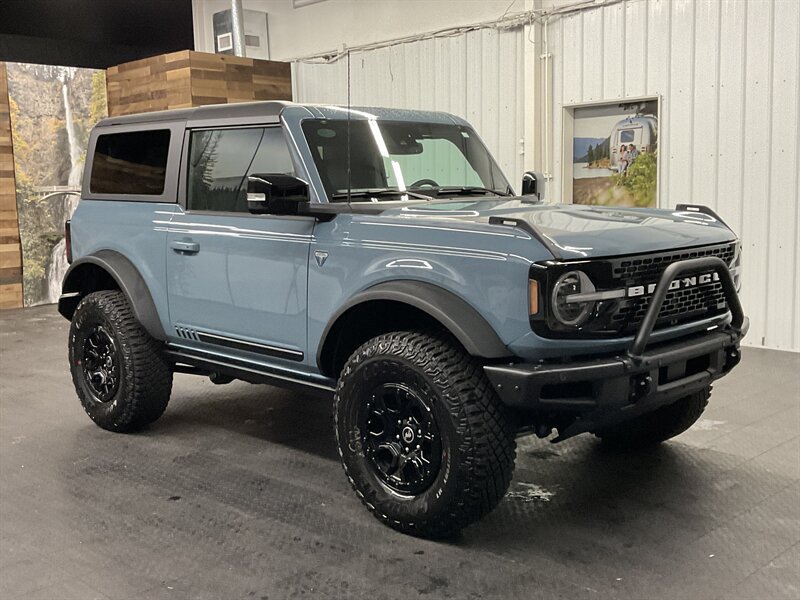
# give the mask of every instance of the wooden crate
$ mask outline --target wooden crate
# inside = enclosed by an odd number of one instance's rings
[[[108,112],[111,116],[214,104],[262,100],[292,100],[290,63],[254,59],[186,50],[135,61],[109,68],[107,72]]]
[[[22,306],[22,260],[16,197],[15,177],[11,135],[10,110],[5,63],[0,62],[0,308],[17,308]]]

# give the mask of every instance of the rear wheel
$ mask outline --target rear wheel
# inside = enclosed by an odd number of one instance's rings
[[[510,419],[489,384],[478,361],[469,356],[453,341],[417,332],[396,332],[374,338],[357,349],[343,369],[335,397],[334,410],[337,442],[344,469],[354,489],[367,508],[384,523],[400,531],[426,537],[447,537],[491,511],[505,494],[513,472],[515,441]]]
[[[73,382],[82,405],[91,419],[102,428],[118,432],[134,431],[158,419],[166,408],[170,397],[172,382],[172,369],[162,355],[161,344],[150,336],[136,319],[124,295],[118,291],[102,291],[89,294],[81,300],[72,319],[69,341],[69,360]]]
[[[711,386],[693,394],[686,396],[671,404],[596,433],[598,437],[602,439],[604,446],[621,451],[634,451],[648,448],[674,437],[687,430],[699,419],[708,403],[711,391]]]

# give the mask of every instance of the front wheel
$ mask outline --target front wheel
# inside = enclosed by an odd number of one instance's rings
[[[708,403],[711,391],[710,386],[698,392],[681,398],[675,402],[617,425],[597,432],[596,434],[602,441],[604,446],[614,450],[625,451],[634,451],[648,448],[674,437],[687,430],[699,419]]]
[[[463,351],[455,341],[416,332],[396,332],[377,337],[364,344],[350,357],[341,374],[334,402],[335,425],[338,448],[346,474],[365,506],[384,523],[403,532],[426,537],[448,537],[490,512],[505,494],[513,472],[515,452],[514,430],[506,411],[493,391],[478,362]]]
[[[151,337],[136,319],[126,297],[119,291],[102,291],[89,294],[81,300],[73,316],[69,336],[69,357],[72,379],[84,410],[97,425],[105,429],[118,432],[134,431],[158,419],[165,410],[170,397],[172,382],[172,369],[162,354],[160,343]]]

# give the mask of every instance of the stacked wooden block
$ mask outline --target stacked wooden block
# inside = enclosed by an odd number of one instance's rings
[[[292,100],[290,64],[224,55],[202,53],[186,50],[135,61],[109,68],[107,74],[108,109],[110,116],[214,104],[262,100]]]
[[[14,308],[22,306],[22,270],[21,251],[16,200],[14,165],[12,146],[9,102],[5,64],[0,61],[0,308]]]

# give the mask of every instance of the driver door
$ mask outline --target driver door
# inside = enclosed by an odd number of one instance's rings
[[[247,358],[268,357],[291,364],[303,361],[306,354],[307,277],[309,248],[314,225],[314,218],[250,214],[246,208],[246,179],[249,173],[293,173],[293,167],[282,129],[278,127],[191,130],[189,136],[185,210],[173,217],[168,234],[167,269],[170,318],[176,340],[185,345],[198,346]]]

